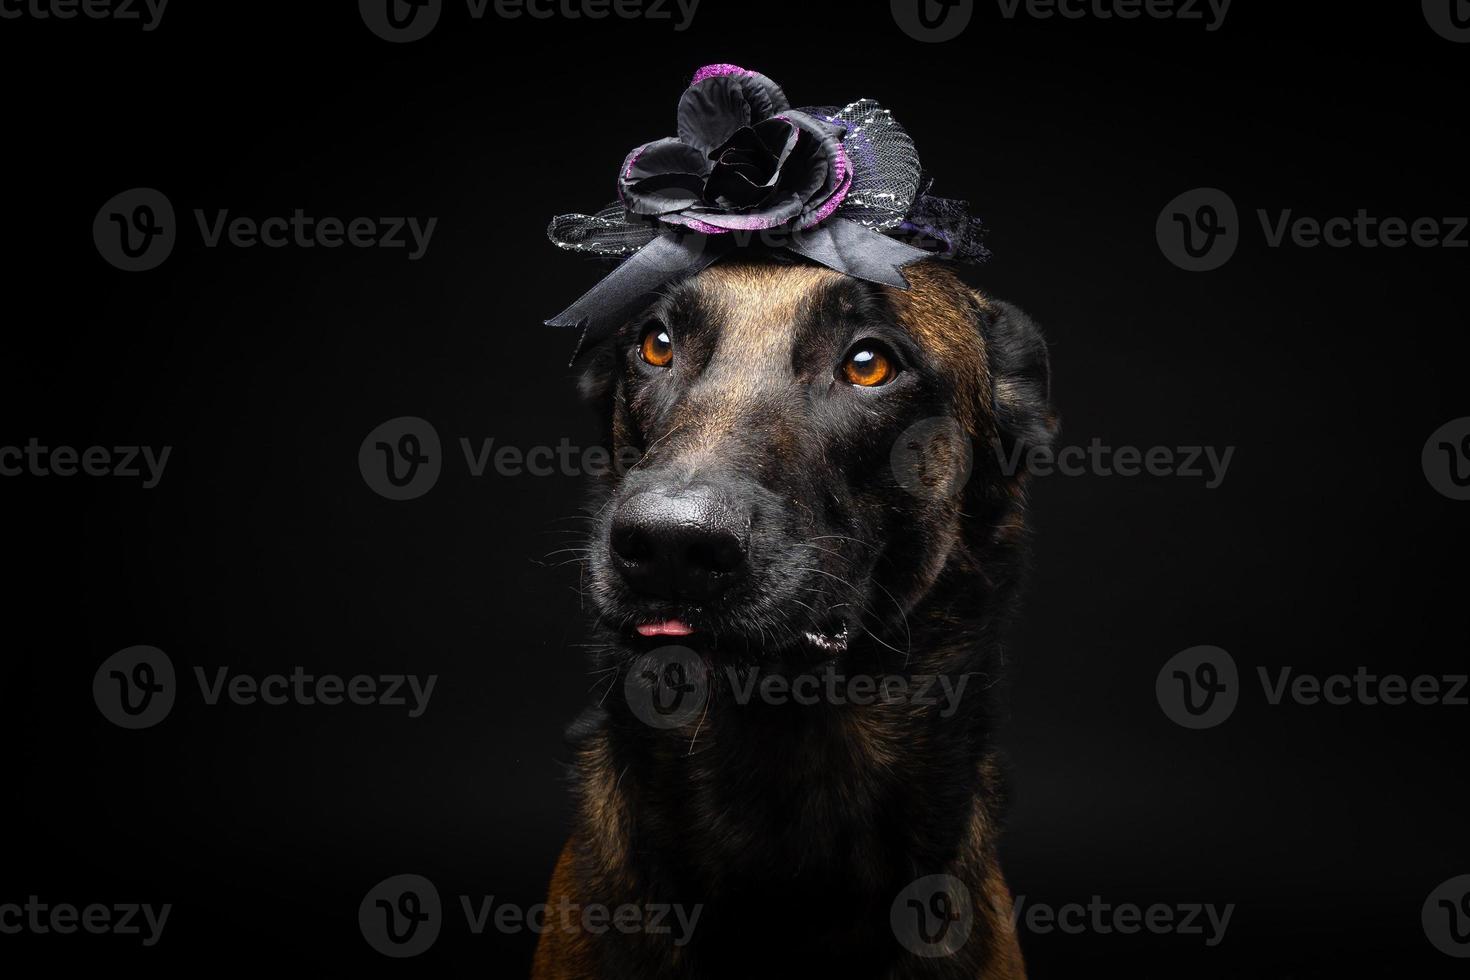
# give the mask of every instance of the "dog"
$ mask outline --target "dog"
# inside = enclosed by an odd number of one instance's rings
[[[1024,312],[972,290],[935,260],[905,268],[910,290],[875,285],[813,264],[758,257],[720,263],[665,290],[647,312],[579,358],[582,393],[601,409],[608,448],[639,460],[599,487],[582,575],[597,618],[597,660],[606,692],[573,726],[575,826],[552,875],[547,920],[534,960],[533,980],[796,977],[1022,979],[1025,971],[995,847],[1004,805],[1003,767],[993,740],[996,684],[1003,665],[1000,630],[1016,602],[1027,554],[1026,473],[1005,471],[1004,460],[1052,441],[1056,431],[1046,341]],[[645,710],[650,702],[667,709],[671,689],[694,698],[700,710],[664,721]],[[958,700],[917,697],[921,678],[943,680]]]

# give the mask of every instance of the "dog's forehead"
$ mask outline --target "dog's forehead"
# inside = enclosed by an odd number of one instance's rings
[[[791,361],[791,352],[802,335],[822,325],[821,308],[839,294],[845,277],[825,267],[768,263],[725,263],[706,270],[691,283],[693,302],[715,335],[711,339],[720,359],[773,366]]]
[[[735,299],[760,305],[772,312],[794,312],[813,296],[842,282],[846,277],[823,266],[811,264],[786,264],[775,262],[733,261],[714,265],[692,280],[702,296],[716,302]]]

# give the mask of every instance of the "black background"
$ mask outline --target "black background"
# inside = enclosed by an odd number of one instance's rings
[[[1005,19],[985,2],[961,39],[929,46],[898,30],[886,3],[702,2],[690,31],[653,21],[471,20],[455,2],[427,40],[394,46],[367,31],[354,4],[173,4],[156,32],[118,22],[0,20],[7,212],[0,445],[174,446],[164,480],[0,478],[5,527],[2,901],[174,903],[158,947],[117,936],[0,936],[0,959],[240,971],[299,964],[336,970],[524,976],[535,937],[467,934],[456,896],[538,902],[568,825],[562,732],[594,687],[581,655],[576,566],[560,566],[582,495],[577,478],[469,476],[457,440],[531,447],[594,438],[566,367],[573,337],[537,326],[597,279],[599,269],[546,243],[550,215],[602,206],[627,149],[671,132],[677,96],[699,65],[729,60],[774,76],[799,105],[876,98],[896,111],[947,195],[970,198],[989,224],[995,260],[966,278],[1032,312],[1051,338],[1064,445],[1236,446],[1228,479],[1045,477],[1036,489],[1037,572],[1013,640],[1013,717],[1003,736],[1017,779],[1003,859],[1013,890],[1033,902],[1236,903],[1226,941],[1207,949],[1200,937],[1023,934],[1032,974],[1222,977],[1451,976],[1464,971],[1425,940],[1419,909],[1433,887],[1470,869],[1464,814],[1466,708],[1266,705],[1254,670],[1465,672],[1465,508],[1433,491],[1419,463],[1428,434],[1466,410],[1465,250],[1267,247],[1254,211],[1413,217],[1469,214],[1463,155],[1468,47],[1437,37],[1416,4],[1236,3],[1216,33],[1199,22]],[[191,670],[439,674],[426,715],[385,708],[204,706]],[[393,250],[205,249],[192,209],[252,216],[438,216],[439,226],[423,261]],[[383,960],[359,935],[356,906],[373,883],[409,871],[434,880],[451,913],[436,948],[414,962]],[[141,733],[114,728],[93,705],[90,680],[103,658],[134,643],[165,649],[187,681],[170,718]],[[92,217],[113,194],[141,185],[165,192],[181,216],[180,245],[159,270],[128,275],[104,263],[91,240]],[[1219,729],[1186,732],[1159,710],[1153,680],[1170,655],[1201,643],[1229,649],[1246,679],[1240,709]],[[410,414],[433,422],[446,446],[445,475],[426,498],[398,504],[374,495],[357,471],[358,444],[380,422]],[[1228,191],[1247,225],[1238,254],[1219,272],[1186,274],[1160,254],[1154,220],[1176,194],[1205,185]]]

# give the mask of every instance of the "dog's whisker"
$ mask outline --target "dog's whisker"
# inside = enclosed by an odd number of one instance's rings
[[[808,543],[804,542],[793,545],[793,547],[804,548],[821,552],[830,555],[852,565],[853,560],[835,551]]]
[[[637,462],[627,470],[629,474],[635,472],[649,460],[654,450],[660,445],[689,424],[687,419],[677,424],[647,447]]]
[[[589,688],[589,692],[595,691],[598,684],[602,684],[605,679],[608,686],[596,700],[596,703],[601,707],[605,702],[607,697],[617,685],[618,668],[612,668],[608,671],[603,671],[612,675],[606,678],[600,678]]]
[[[573,553],[586,554],[590,553],[594,550],[589,547],[576,547],[574,548],[564,548],[547,553],[543,558],[550,558],[562,554]]]
[[[898,612],[904,628],[907,652],[905,654],[906,662],[912,651],[912,634],[906,611],[893,594],[874,578],[872,584],[887,596]]]
[[[793,597],[790,601],[801,606],[811,614],[808,624],[814,631],[821,632],[820,616],[816,609],[804,602]]]
[[[707,697],[701,715],[691,739],[686,757],[694,754],[695,746],[701,730],[709,712],[711,698]]]

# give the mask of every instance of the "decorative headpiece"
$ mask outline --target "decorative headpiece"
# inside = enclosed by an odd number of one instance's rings
[[[792,109],[782,89],[767,76],[724,63],[701,68],[680,101],[677,137],[654,141],[632,151],[618,175],[618,201],[593,215],[564,215],[553,219],[547,234],[561,248],[625,261],[548,326],[585,326],[593,338],[609,332],[663,285],[695,274],[740,249],[787,250],[853,277],[907,289],[901,268],[928,257],[982,263],[989,255],[979,240],[983,230],[964,203],[930,197],[912,140],[888,111],[869,99],[840,108]]]

